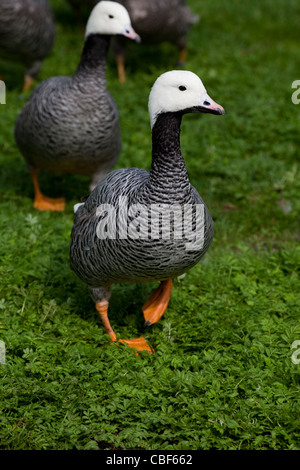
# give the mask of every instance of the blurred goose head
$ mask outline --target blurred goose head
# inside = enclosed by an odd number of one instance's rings
[[[92,34],[115,35],[121,35],[140,43],[140,37],[133,29],[129,15],[125,7],[118,3],[103,0],[96,4],[91,12],[86,27],[85,38]]]

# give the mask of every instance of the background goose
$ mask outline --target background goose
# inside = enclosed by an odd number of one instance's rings
[[[198,21],[198,17],[192,13],[185,0],[115,0],[125,6],[129,13],[134,28],[141,37],[143,43],[157,44],[163,42],[170,42],[176,45],[179,50],[179,54],[178,65],[183,65],[186,59],[187,43],[187,34],[192,25]],[[125,82],[125,65],[126,43],[118,38],[114,38],[113,47],[117,63],[119,80]],[[78,14],[80,7],[88,3],[92,5],[97,0],[69,0]]]
[[[153,324],[162,316],[168,304],[172,288],[172,279],[185,272],[197,263],[207,250],[213,238],[213,222],[206,206],[194,187],[190,183],[180,148],[180,129],[182,116],[186,113],[202,112],[216,114],[224,114],[225,110],[209,97],[199,77],[191,72],[185,71],[171,71],[160,76],[154,84],[149,97],[149,109],[152,131],[152,163],[150,171],[134,168],[116,170],[108,174],[97,186],[84,203],[79,204],[74,208],[76,213],[71,237],[70,252],[71,266],[76,273],[88,286],[107,333],[116,342],[116,336],[110,324],[107,314],[112,283],[162,281],[159,286],[144,305],[143,310],[146,326]],[[145,338],[123,340],[130,346],[138,349],[152,351]],[[169,219],[171,227],[161,219],[170,206],[178,215]],[[190,225],[182,221],[182,213]],[[151,223],[149,226],[149,212],[151,207]],[[183,237],[182,224],[185,228]],[[188,231],[192,227],[194,231]]]
[[[23,88],[24,92],[30,88],[34,79],[37,75],[44,59],[50,52],[55,38],[55,29],[52,11],[47,0],[1,0],[0,5],[0,56],[6,59],[13,60],[22,63],[26,68]]]
[[[198,17],[193,15],[185,0],[153,0],[149,2],[148,0],[116,0],[121,4],[125,5],[129,12],[133,26],[137,32],[141,37],[143,43],[156,44],[164,42],[169,42],[175,45],[179,49],[178,65],[183,66],[186,60],[187,48],[187,34],[192,25],[198,21]],[[115,37],[113,47],[118,69],[118,74],[120,82],[124,82],[126,78],[125,67],[126,43],[118,38]]]
[[[87,23],[84,48],[78,68],[72,77],[59,76],[50,78],[38,85],[16,120],[15,129],[15,139],[26,161],[32,176],[35,194],[34,207],[40,210],[64,210],[64,199],[50,199],[43,195],[38,185],[38,171],[43,168],[58,173],[71,173],[91,176],[91,189],[110,170],[117,161],[121,148],[121,137],[118,112],[115,102],[106,88],[106,59],[111,35],[121,34],[133,40],[139,40],[138,36],[132,28],[127,10],[121,5],[108,1],[102,1],[94,7]]]

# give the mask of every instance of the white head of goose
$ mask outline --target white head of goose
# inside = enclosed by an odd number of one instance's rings
[[[160,281],[160,285],[152,294],[142,308],[145,320],[145,327],[151,325],[159,320],[167,308],[173,284],[172,279],[182,274],[195,265],[206,252],[213,238],[213,222],[206,206],[197,191],[190,183],[180,148],[180,129],[182,116],[186,113],[204,112],[219,115],[225,114],[224,109],[210,98],[198,76],[189,71],[171,71],[160,76],[154,84],[149,97],[149,110],[152,129],[152,164],[149,171],[135,168],[116,170],[108,174],[97,186],[84,203],[75,206],[75,219],[71,237],[70,252],[71,267],[88,286],[106,331],[115,343],[117,338],[110,324],[107,313],[112,284],[128,282],[147,282]],[[144,337],[126,340],[119,340],[134,348],[151,352],[152,348]]]
[[[58,76],[47,79],[36,87],[16,120],[15,129],[15,140],[26,161],[32,177],[35,195],[34,207],[39,210],[64,211],[65,203],[64,198],[54,199],[48,198],[41,192],[38,182],[38,173],[41,168],[56,173],[70,173],[90,176],[92,190],[100,180],[115,165],[121,150],[121,134],[117,107],[106,87],[106,61],[111,35],[122,35],[132,40],[138,41],[139,37],[132,28],[127,10],[120,4],[110,1],[101,1],[93,8],[87,23],[84,47],[78,67],[73,76]]]
[[[152,129],[159,114],[172,113],[177,113],[180,117],[184,114],[198,112],[216,114],[224,114],[224,109],[209,97],[201,80],[194,72],[178,70],[164,73],[156,81],[150,93],[148,105]]]
[[[131,21],[127,9],[122,5],[118,3],[116,4],[109,1],[103,0],[96,4],[91,13],[87,22],[85,37],[87,37],[91,34],[116,35],[121,35],[138,42],[141,40],[131,25]]]

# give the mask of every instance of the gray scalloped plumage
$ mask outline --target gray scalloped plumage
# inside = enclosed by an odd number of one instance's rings
[[[190,72],[174,71],[162,75],[164,81],[157,104],[149,106],[152,125],[152,164],[149,171],[133,168],[116,170],[108,174],[97,186],[84,203],[75,206],[75,217],[70,246],[70,260],[72,268],[82,281],[86,283],[96,304],[107,303],[110,297],[110,288],[113,283],[164,281],[177,277],[191,268],[200,260],[207,250],[213,238],[213,221],[206,206],[197,191],[190,183],[180,147],[180,130],[182,115],[188,112],[210,112],[214,114],[224,114],[223,108],[213,102],[207,94],[199,78]],[[174,237],[175,230],[182,229],[183,223],[181,217],[170,217],[171,228],[168,237],[168,231],[163,237],[164,224],[162,220],[158,223],[161,233],[156,232],[156,236],[149,236],[149,210],[154,210],[151,214],[150,228],[154,218],[157,224],[159,220],[158,214],[164,214],[168,208],[174,209],[178,207],[184,212],[188,208],[192,209],[189,215],[194,232],[189,232],[189,236]],[[160,104],[174,95],[174,99],[170,107],[160,111]],[[188,242],[201,232],[202,243],[191,246]],[[184,94],[190,84],[196,83],[197,94],[192,95],[189,91]],[[124,234],[132,222],[138,225],[124,237],[119,234]],[[196,214],[193,209],[200,205],[204,211]],[[190,100],[187,106],[179,100],[186,97]],[[99,227],[107,227],[101,231],[100,237]],[[151,92],[155,101],[155,92]],[[127,214],[133,207],[133,212]]]
[[[73,76],[60,76],[52,77],[44,81],[35,88],[30,98],[21,111],[15,123],[15,140],[26,161],[34,181],[34,173],[40,169],[45,169],[55,173],[67,173],[85,175],[91,178],[91,190],[115,164],[119,156],[121,148],[121,135],[118,110],[114,100],[106,87],[106,61],[111,34],[126,34],[128,38],[135,40],[139,39],[130,24],[130,19],[125,8],[113,2],[105,1],[96,6],[91,13],[87,28],[92,27],[87,33],[80,62]],[[61,206],[50,210],[64,210]],[[109,17],[110,10],[113,14]]]
[[[6,59],[13,60],[21,63],[25,66],[26,70],[25,74],[28,79],[34,79],[37,75],[41,67],[43,61],[51,51],[55,37],[55,28],[52,10],[47,0],[1,0],[0,5],[0,56]],[[31,86],[24,83],[25,88]]]
[[[159,205],[204,204],[197,192],[190,184],[183,164],[177,167],[178,162],[175,158],[170,164],[168,172],[160,181],[152,182],[153,170],[148,171],[135,168],[122,169],[112,172],[103,179],[76,213],[70,250],[70,257],[72,267],[79,277],[92,289],[95,300],[101,301],[106,298],[106,292],[112,283],[133,282],[150,282],[174,278],[184,273],[198,262],[207,250],[213,238],[213,223],[206,206],[204,205],[205,228],[204,243],[200,250],[187,251],[186,246],[186,240],[157,240],[142,238],[137,240],[127,239],[99,239],[97,235],[97,227],[101,218],[97,214],[97,208],[103,204],[111,204],[114,208],[118,206],[119,197],[127,198],[128,208],[135,204],[140,204],[149,208],[152,204],[156,205],[159,213]],[[163,172],[163,168],[157,168],[157,171]],[[105,294],[102,298],[102,288]],[[165,121],[168,126],[171,122]]]
[[[106,68],[106,58],[109,42],[109,37],[99,37],[95,35],[87,38],[80,63],[74,75],[70,77],[64,76],[51,77],[37,86],[16,120],[15,129],[15,138],[30,170],[34,168],[43,169],[56,173],[82,174],[92,178],[92,188],[110,170],[117,161],[121,148],[121,134],[117,107],[111,95],[106,88],[105,72]]]

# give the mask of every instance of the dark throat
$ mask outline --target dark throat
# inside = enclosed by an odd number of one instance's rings
[[[83,77],[88,78],[100,78],[105,80],[106,72],[106,62],[110,41],[110,36],[106,35],[95,34],[91,34],[86,38],[80,61],[76,71],[73,78],[79,77],[81,80]]]
[[[183,157],[182,157],[180,145],[180,130],[182,117],[182,113],[162,113],[157,118],[152,130],[152,163],[150,171],[150,178],[152,182],[163,186],[169,184],[175,189],[179,190],[181,187],[184,191],[190,185],[188,176]]]

